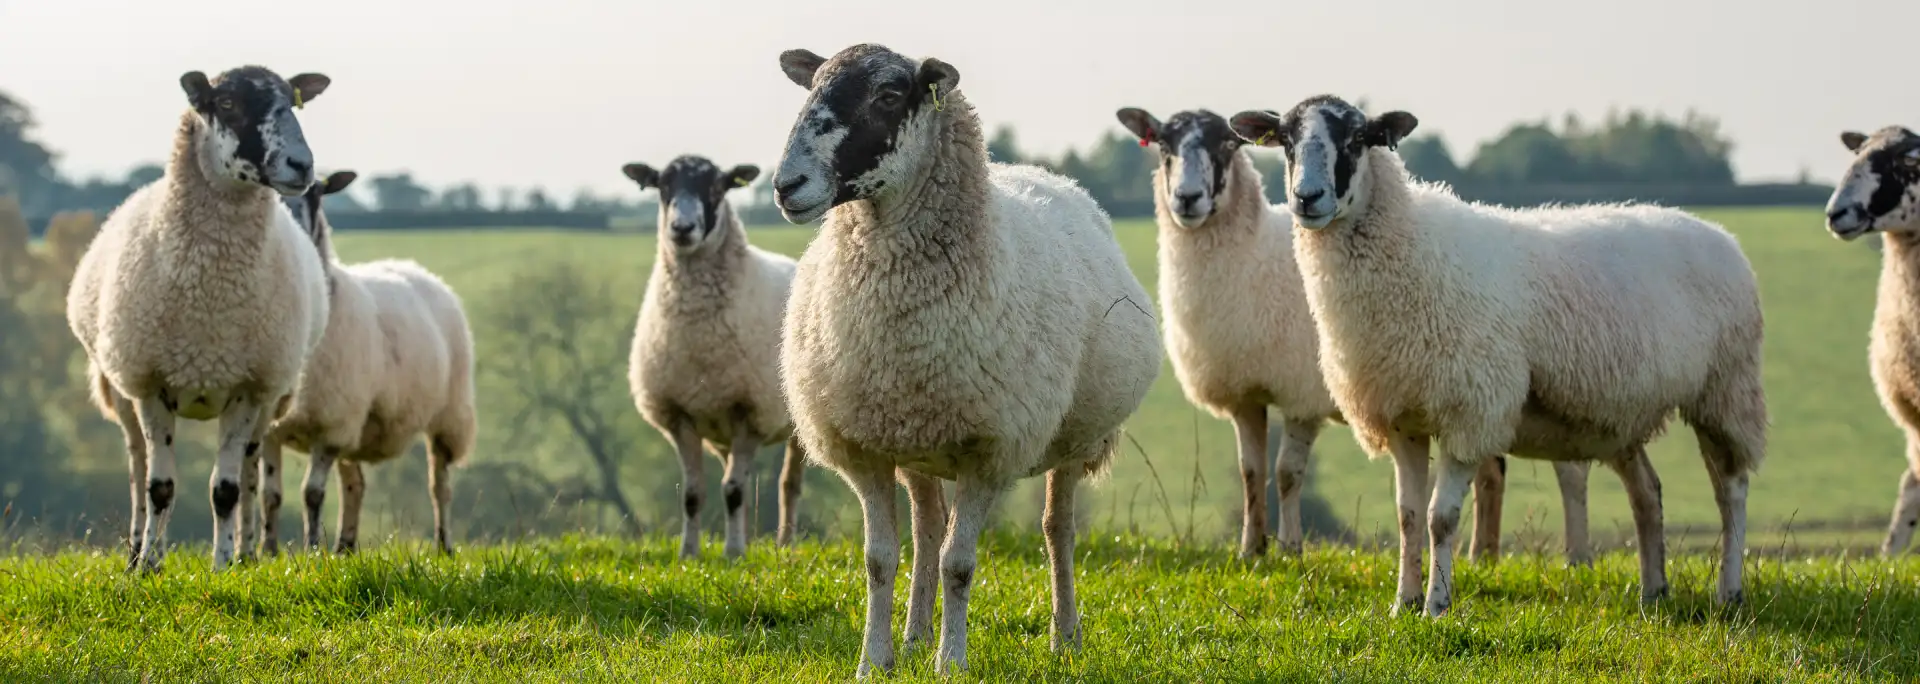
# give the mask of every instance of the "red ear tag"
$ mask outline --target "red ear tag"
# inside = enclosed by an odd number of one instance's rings
[[[1150,144],[1150,140],[1146,138],[1141,138],[1138,142],[1140,147],[1146,147]]]

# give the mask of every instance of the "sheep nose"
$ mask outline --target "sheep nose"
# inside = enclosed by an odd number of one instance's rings
[[[809,181],[809,177],[805,175],[797,175],[776,183],[776,195],[783,199],[789,197],[796,192]]]
[[[1854,211],[1852,207],[1833,209],[1827,213],[1828,222],[1836,222],[1845,219]]]
[[[1199,191],[1186,191],[1184,190],[1175,192],[1175,198],[1180,208],[1187,208],[1192,206],[1200,200],[1203,194]]]
[[[313,163],[309,160],[294,158],[288,158],[285,162],[288,168],[293,171],[304,176],[309,174],[313,167]]]
[[[1295,196],[1295,199],[1302,204],[1309,204],[1315,202],[1326,194],[1326,189],[1317,189],[1309,191],[1305,190],[1298,191]]]

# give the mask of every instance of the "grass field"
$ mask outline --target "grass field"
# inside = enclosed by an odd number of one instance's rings
[[[676,540],[657,535],[640,543],[581,537],[470,549],[444,560],[413,544],[392,544],[352,558],[294,556],[211,576],[203,546],[177,549],[162,577],[134,578],[122,572],[119,553],[73,552],[0,558],[0,681],[647,681],[651,682],[846,681],[858,660],[864,597],[862,562],[853,543],[806,544],[785,552],[757,546],[742,563],[675,561]],[[1715,571],[1701,555],[1677,557],[1670,567],[1675,596],[1648,609],[1639,605],[1632,556],[1610,553],[1593,569],[1571,571],[1550,555],[1519,555],[1491,568],[1462,566],[1454,611],[1442,619],[1388,616],[1394,565],[1388,553],[1315,546],[1304,559],[1240,563],[1223,546],[1177,549],[1158,539],[1096,537],[1082,542],[1077,565],[1086,648],[1070,657],[1049,652],[1045,556],[1037,536],[1000,534],[987,537],[971,603],[969,678],[990,681],[1475,681],[1911,681],[1920,676],[1920,563],[1824,557],[1750,560],[1747,608],[1725,613],[1706,598]],[[899,681],[932,680],[930,652],[901,656]],[[905,574],[896,601],[905,606]]]
[[[1773,423],[1768,461],[1753,484],[1749,507],[1759,543],[1768,543],[1793,525],[1794,544],[1859,547],[1877,542],[1904,461],[1900,434],[1885,417],[1871,389],[1864,356],[1879,261],[1875,251],[1829,238],[1815,209],[1704,211],[1738,234],[1761,279],[1767,319],[1766,380]],[[1168,367],[1128,427],[1147,454],[1128,449],[1117,463],[1112,478],[1087,497],[1096,524],[1161,533],[1192,529],[1199,536],[1222,539],[1238,527],[1239,488],[1231,425],[1198,411],[1185,401]],[[518,267],[559,260],[607,281],[637,309],[655,252],[651,236],[530,231],[345,233],[338,248],[349,261],[394,255],[416,258],[446,277],[471,302],[485,300]],[[1312,485],[1344,521],[1365,538],[1391,530],[1391,466],[1366,460],[1346,429],[1336,426],[1323,432],[1316,451]],[[1677,428],[1655,445],[1653,457],[1663,479],[1670,539],[1681,545],[1709,544],[1720,523],[1690,431]],[[1559,533],[1560,508],[1550,466],[1515,460],[1510,477],[1506,526],[1510,545],[1545,546]],[[1629,537],[1630,515],[1618,481],[1602,467],[1592,477],[1592,521],[1597,543],[1614,544]],[[1157,281],[1154,226],[1149,221],[1123,221],[1117,229],[1135,272],[1151,292]],[[783,226],[751,230],[753,242],[779,252],[798,255],[812,235],[808,229]],[[1037,521],[1037,497],[1029,490],[1006,499],[1010,519]],[[490,453],[486,447],[505,438],[483,431],[478,459],[529,458],[527,454]],[[819,511],[857,525],[857,511]],[[557,458],[549,449],[530,457]],[[482,415],[490,413],[483,387]]]

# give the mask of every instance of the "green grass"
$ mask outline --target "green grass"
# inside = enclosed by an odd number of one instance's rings
[[[807,543],[787,551],[756,544],[743,564],[708,558],[684,564],[674,558],[676,540],[654,536],[638,543],[578,537],[467,549],[446,560],[411,544],[389,544],[352,558],[297,555],[210,575],[204,548],[176,548],[163,575],[143,579],[125,574],[118,552],[67,551],[52,555],[16,554],[0,562],[0,681],[575,681],[841,681],[850,678],[858,657],[865,590],[858,549],[851,542]],[[1920,674],[1920,562],[1823,557],[1749,560],[1746,608],[1722,612],[1706,598],[1715,570],[1703,556],[1679,556],[1670,566],[1674,596],[1647,609],[1639,606],[1633,557],[1609,553],[1594,569],[1571,570],[1549,555],[1513,555],[1492,568],[1462,565],[1454,611],[1442,619],[1387,615],[1395,578],[1390,553],[1314,546],[1304,559],[1238,563],[1224,546],[1177,548],[1164,541],[1097,535],[1081,543],[1077,568],[1086,649],[1059,657],[1048,650],[1049,609],[1044,555],[1035,536],[1000,534],[986,538],[970,610],[970,679],[1003,681],[1911,681]],[[931,680],[931,653],[902,656],[901,680]],[[895,632],[904,624],[905,573],[898,587]]]
[[[1703,211],[1736,232],[1760,276],[1767,317],[1766,377],[1772,421],[1769,459],[1752,486],[1749,509],[1759,544],[1782,540],[1790,522],[1801,529],[1789,537],[1795,544],[1859,547],[1878,542],[1904,460],[1901,438],[1876,401],[1868,376],[1865,349],[1879,263],[1877,253],[1829,238],[1816,208]],[[1108,527],[1164,534],[1190,528],[1203,537],[1222,540],[1238,528],[1240,496],[1232,428],[1187,404],[1168,366],[1127,428],[1152,460],[1129,448],[1118,461],[1111,479],[1084,499],[1095,519]],[[416,258],[445,277],[471,302],[484,299],[521,266],[562,259],[608,282],[637,310],[655,250],[651,236],[525,231],[344,233],[338,251],[349,261],[394,255]],[[1393,529],[1391,466],[1366,460],[1345,428],[1334,426],[1321,433],[1311,483],[1343,520],[1363,536],[1385,535]],[[1720,522],[1689,430],[1673,429],[1651,449],[1665,486],[1666,519],[1676,543],[1710,543]],[[1510,543],[1545,548],[1560,530],[1560,505],[1550,466],[1515,460],[1508,484],[1506,526]],[[1592,475],[1592,523],[1597,543],[1616,544],[1630,536],[1630,513],[1617,479],[1602,467]],[[1136,274],[1151,292],[1157,281],[1154,226],[1148,221],[1122,221],[1116,228]],[[755,244],[787,254],[800,254],[813,232],[795,227],[768,227],[750,231]],[[1039,496],[1030,482],[1005,502],[1012,519],[1036,520]],[[505,438],[484,426],[478,459],[527,458],[525,454],[492,454],[487,447]],[[498,416],[487,410],[488,392],[483,388],[481,414]],[[822,511],[829,516],[858,518],[845,511]]]

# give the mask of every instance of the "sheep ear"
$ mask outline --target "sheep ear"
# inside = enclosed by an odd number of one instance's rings
[[[749,186],[758,176],[761,171],[756,165],[737,165],[728,173],[729,179],[728,190]]]
[[[645,164],[637,163],[630,163],[623,166],[624,175],[639,185],[642,189],[657,187],[659,178],[658,172]]]
[[[1402,111],[1390,111],[1368,121],[1365,130],[1364,142],[1369,146],[1376,147],[1383,146],[1393,149],[1417,127],[1418,121],[1412,114]]]
[[[1841,134],[1840,139],[1849,151],[1856,152],[1865,144],[1868,139],[1868,135],[1854,131],[1846,131]]]
[[[190,71],[181,76],[180,83],[188,98],[190,105],[197,109],[205,109],[211,106],[211,100],[213,96],[213,89],[206,75],[199,71]]]
[[[781,53],[779,61],[783,71],[791,81],[805,89],[812,90],[814,76],[826,59],[806,49],[793,49]]]
[[[1119,109],[1116,114],[1119,121],[1136,137],[1144,143],[1160,141],[1162,123],[1154,116],[1142,109],[1131,107]]]
[[[289,78],[288,82],[297,92],[298,100],[301,104],[310,101],[326,91],[330,84],[330,78],[323,74],[315,73],[302,73]]]
[[[1257,146],[1266,147],[1282,147],[1287,145],[1287,135],[1282,125],[1282,120],[1278,114],[1270,110],[1248,110],[1234,115],[1230,120],[1230,127],[1236,136]]]
[[[955,67],[936,58],[928,57],[921,62],[916,75],[916,83],[921,95],[926,96],[943,97],[955,91],[961,76]]]
[[[342,170],[330,174],[325,178],[322,194],[327,195],[335,194],[344,190],[357,179],[357,173],[350,170]]]

